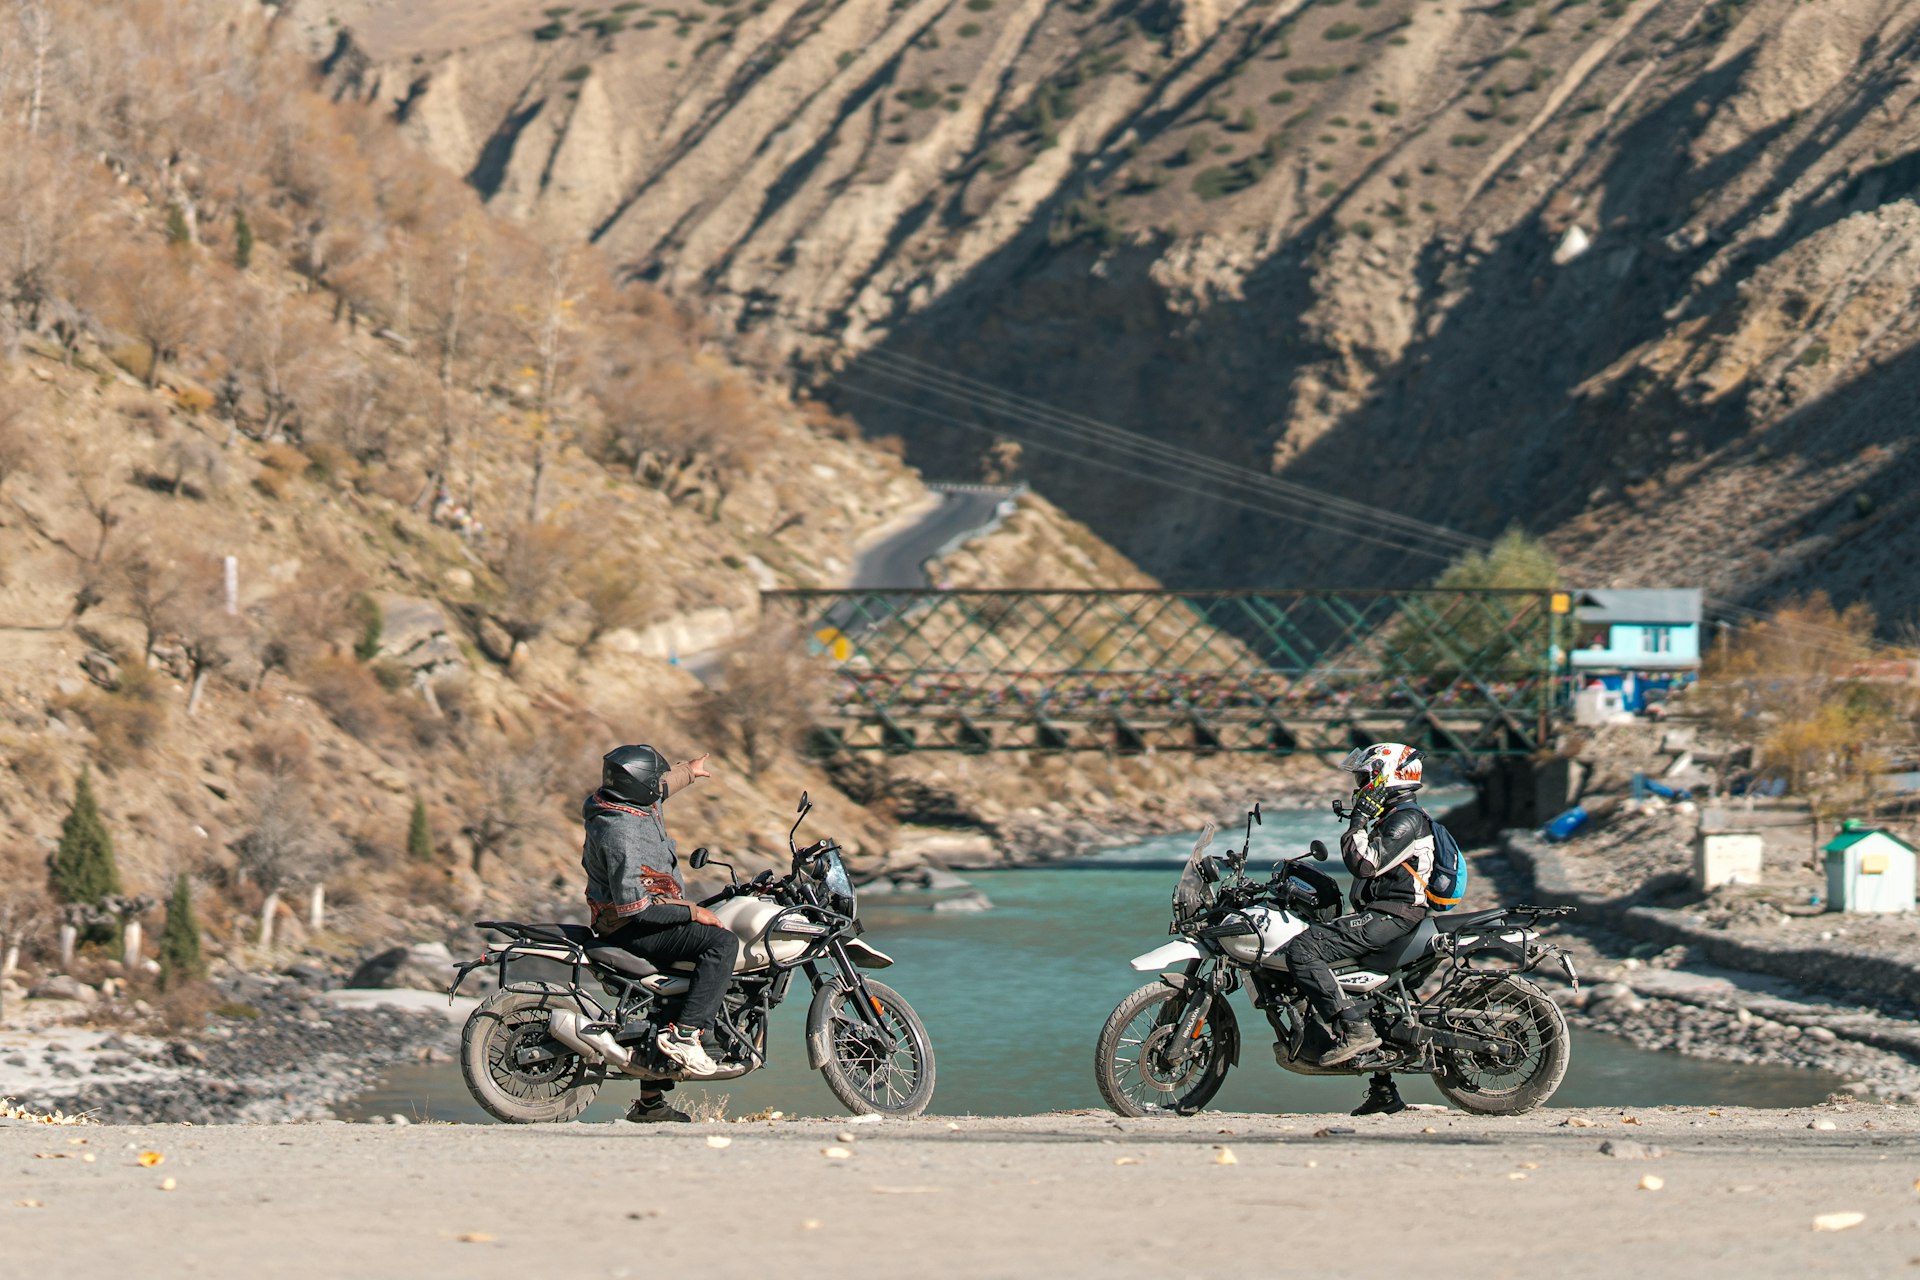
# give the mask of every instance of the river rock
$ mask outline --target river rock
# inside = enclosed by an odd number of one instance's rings
[[[370,957],[361,963],[347,981],[346,987],[382,989],[405,988],[443,992],[452,980],[454,961],[449,950],[444,943],[428,942],[393,948]]]
[[[993,909],[993,905],[986,895],[976,891],[967,894],[938,901],[933,905],[932,910],[939,913],[956,913],[983,912]]]
[[[1636,994],[1628,984],[1617,982],[1610,982],[1595,985],[1589,989],[1589,999],[1596,1004],[1615,1000],[1632,999]]]
[[[964,878],[952,872],[938,868],[929,868],[924,875],[924,887],[930,891],[944,891],[969,890],[973,888],[972,884]]]
[[[31,999],[56,999],[73,1000],[88,1004],[95,1003],[100,994],[93,988],[68,975],[61,974],[49,977],[30,989],[27,997]]]
[[[1665,1153],[1658,1147],[1646,1145],[1632,1139],[1610,1139],[1602,1142],[1598,1149],[1600,1154],[1616,1159],[1625,1160],[1642,1160],[1658,1158]]]
[[[1803,1029],[1802,1034],[1804,1038],[1823,1044],[1831,1044],[1837,1042],[1839,1037],[1835,1032],[1825,1026],[1810,1026]]]

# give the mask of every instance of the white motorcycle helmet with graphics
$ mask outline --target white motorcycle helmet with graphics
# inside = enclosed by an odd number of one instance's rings
[[[1418,790],[1423,784],[1424,760],[1417,748],[1397,743],[1377,743],[1352,751],[1339,767],[1355,776],[1354,804],[1358,806],[1368,798],[1384,809]]]

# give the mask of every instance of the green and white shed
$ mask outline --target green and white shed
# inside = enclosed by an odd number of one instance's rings
[[[1916,854],[1914,847],[1890,833],[1848,819],[1837,836],[1825,846],[1828,910],[1858,913],[1895,913],[1911,911],[1915,908]]]

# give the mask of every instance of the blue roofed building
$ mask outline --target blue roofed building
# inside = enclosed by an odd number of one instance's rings
[[[1702,655],[1703,592],[1688,588],[1591,589],[1575,592],[1571,664],[1577,689],[1599,686],[1619,694],[1622,709],[1637,712],[1646,709],[1651,692],[1659,702],[1665,691],[1696,679]]]

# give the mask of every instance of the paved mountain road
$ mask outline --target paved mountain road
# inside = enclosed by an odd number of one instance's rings
[[[1859,1105],[1791,1112],[1667,1109],[1639,1113],[1550,1111],[1508,1120],[1418,1110],[1391,1117],[1209,1115],[1144,1123],[1100,1114],[850,1124],[846,1119],[683,1126],[348,1126],[58,1128],[0,1121],[1,1272],[16,1274],[131,1274],[146,1277],[826,1277],[1363,1277],[1789,1277],[1904,1274],[1920,1255],[1920,1110]],[[1657,1159],[1619,1159],[1599,1152],[1603,1140],[1665,1148]],[[1817,1231],[1815,1216],[1864,1213],[1851,1230]],[[140,1167],[140,1151],[162,1152],[164,1164]]]
[[[923,566],[925,561],[955,541],[970,536],[993,521],[1001,505],[1018,491],[1008,487],[955,487],[942,488],[942,502],[919,520],[869,546],[857,557],[850,581],[851,587],[874,589],[916,589],[929,585]]]

